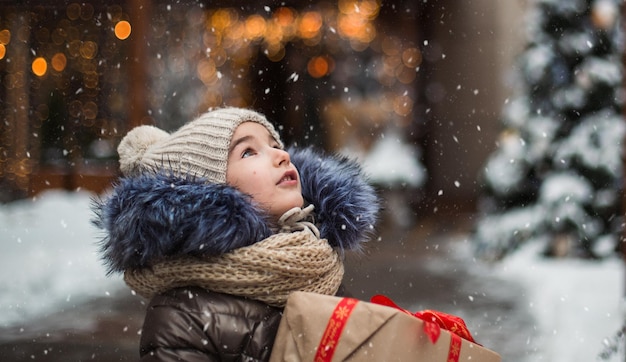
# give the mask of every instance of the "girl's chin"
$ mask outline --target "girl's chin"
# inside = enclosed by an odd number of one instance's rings
[[[284,205],[279,209],[273,210],[271,211],[271,215],[278,220],[281,217],[288,211],[296,207],[303,208],[304,206],[304,202],[305,201],[301,200],[299,201]]]

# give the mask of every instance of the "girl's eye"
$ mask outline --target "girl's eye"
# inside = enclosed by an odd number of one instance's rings
[[[249,148],[248,148],[244,150],[241,156],[242,158],[246,158],[252,156],[254,153],[253,149]]]

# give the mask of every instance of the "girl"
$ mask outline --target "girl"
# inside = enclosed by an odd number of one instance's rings
[[[130,131],[121,142],[118,149],[122,177],[109,196],[96,202],[94,223],[105,232],[100,248],[110,273],[123,272],[125,281],[131,289],[150,300],[141,334],[140,353],[142,361],[264,361],[269,359],[283,308],[290,292],[307,291],[331,295],[342,294],[343,254],[345,250],[358,250],[371,234],[378,210],[377,198],[357,164],[345,158],[321,155],[310,149],[286,151],[276,131],[263,115],[246,109],[224,108],[206,113],[171,134],[151,126],[141,126]]]

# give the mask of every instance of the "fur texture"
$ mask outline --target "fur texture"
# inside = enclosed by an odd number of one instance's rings
[[[315,205],[316,223],[319,228],[321,237],[328,239],[332,246],[345,250],[359,249],[366,240],[370,237],[377,219],[379,204],[374,188],[369,184],[358,163],[344,156],[337,155],[327,156],[312,148],[300,149],[290,148],[291,162],[297,167],[301,176],[302,193],[306,201]]]
[[[94,224],[105,232],[101,244],[101,252],[110,273],[146,267],[166,258],[187,255],[219,255],[234,249],[253,244],[272,234],[265,214],[251,202],[250,197],[227,185],[206,183],[203,179],[179,178],[168,171],[120,179],[110,195],[103,199],[95,200],[93,207],[95,213]],[[306,201],[315,205],[316,222],[322,237],[327,239],[331,245],[343,251],[347,249],[358,250],[371,234],[376,221],[379,205],[374,189],[369,185],[356,162],[340,156],[327,156],[310,149],[289,149],[293,163],[300,172],[303,194]]]

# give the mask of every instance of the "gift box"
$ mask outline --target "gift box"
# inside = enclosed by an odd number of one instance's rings
[[[448,326],[436,323],[439,318],[437,312],[420,313],[419,317],[398,307],[392,302],[384,297],[375,303],[305,292],[295,292],[290,295],[283,314],[274,345],[270,362],[294,361],[407,361],[450,362],[461,361],[484,362],[500,362],[502,357],[474,342],[462,322],[460,335],[446,329]],[[453,320],[453,330],[459,325]]]

